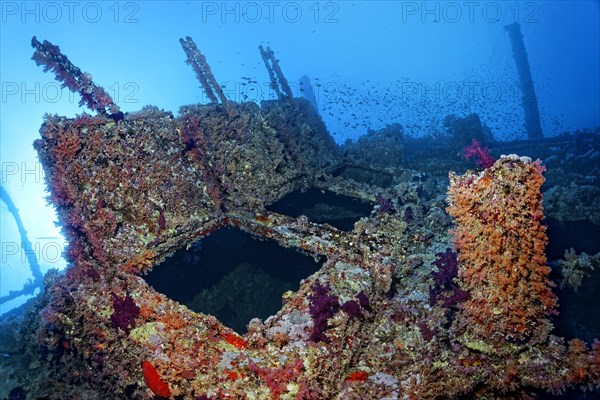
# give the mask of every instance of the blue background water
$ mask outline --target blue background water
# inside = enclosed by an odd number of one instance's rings
[[[0,46],[1,100],[0,130],[1,184],[18,208],[42,272],[66,266],[60,253],[66,245],[55,222],[53,207],[46,205],[43,173],[32,146],[45,113],[73,116],[85,110],[78,107],[79,97],[65,89],[31,60],[31,36],[57,44],[76,66],[92,74],[95,82],[105,87],[124,112],[136,110],[149,103],[176,113],[180,105],[207,101],[178,43],[179,37],[191,36],[205,55],[227,96],[233,101],[258,101],[272,97],[268,77],[256,46],[271,46],[295,94],[301,95],[297,82],[303,74],[312,80],[321,115],[338,143],[392,123],[400,123],[413,135],[434,134],[441,131],[443,118],[448,114],[478,113],[498,139],[524,139],[523,119],[515,67],[505,25],[520,22],[537,91],[544,133],[548,136],[571,130],[600,126],[599,1],[452,2],[372,1],[175,2],[152,1],[94,2],[28,2],[2,1]],[[0,298],[21,287],[32,275],[16,224],[5,203],[0,202],[1,230]],[[0,305],[0,315],[25,301],[26,295]]]

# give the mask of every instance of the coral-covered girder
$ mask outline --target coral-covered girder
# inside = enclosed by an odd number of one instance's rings
[[[120,110],[111,97],[102,87],[97,85],[93,82],[90,74],[83,72],[77,67],[71,63],[67,56],[60,51],[59,47],[46,40],[40,43],[34,35],[30,44],[36,49],[32,58],[37,63],[35,64],[44,66],[44,72],[50,71],[54,72],[58,81],[62,82],[62,86],[80,94],[81,98],[79,105],[86,105],[88,108],[101,114],[107,114],[120,115]]]
[[[219,98],[226,107],[228,102],[221,88],[217,82],[205,57],[200,51],[192,38],[188,36],[185,39],[180,37],[180,43],[187,57],[186,61],[193,69],[206,94],[212,103],[218,103]]]

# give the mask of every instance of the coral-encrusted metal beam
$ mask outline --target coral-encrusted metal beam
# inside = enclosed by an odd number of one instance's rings
[[[280,68],[277,58],[275,58],[274,53],[268,45],[266,51],[261,44],[259,46],[259,50],[264,63],[269,75],[271,82],[271,88],[274,89],[279,99],[286,97],[291,98],[293,95],[288,83]]]
[[[179,39],[182,47],[187,56],[186,63],[192,66],[196,74],[197,78],[200,82],[205,92],[213,104],[214,103],[218,103],[217,95],[223,105],[227,105],[228,102],[220,86],[217,82],[205,57],[199,50],[192,38],[188,36],[189,37]]]
[[[119,107],[113,101],[111,97],[102,87],[97,85],[93,82],[90,74],[82,72],[81,70],[70,62],[66,55],[62,54],[59,48],[46,40],[39,42],[35,36],[32,39],[31,45],[36,49],[32,58],[38,65],[44,65],[44,73],[50,70],[54,72],[57,80],[62,83],[62,87],[66,87],[72,91],[77,92],[81,95],[80,106],[85,105],[92,110],[105,115],[109,113],[122,118]]]
[[[540,119],[538,102],[530,67],[527,53],[525,47],[519,23],[516,22],[505,26],[505,30],[508,32],[512,47],[513,54],[519,78],[519,84],[522,94],[522,103],[525,119],[525,126],[527,134],[529,140],[536,140],[544,138]]]

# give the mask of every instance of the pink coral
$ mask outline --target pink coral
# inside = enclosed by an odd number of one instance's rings
[[[472,144],[468,146],[463,149],[464,156],[466,159],[470,159],[475,158],[478,166],[485,169],[493,165],[495,161],[490,155],[487,147],[482,148],[480,142],[473,138],[472,140]]]
[[[299,358],[294,361],[286,364],[280,368],[265,368],[251,362],[249,366],[251,370],[257,374],[263,379],[270,390],[272,399],[276,400],[280,399],[280,396],[288,391],[288,383],[296,381],[301,375],[304,369],[304,365],[302,359]]]

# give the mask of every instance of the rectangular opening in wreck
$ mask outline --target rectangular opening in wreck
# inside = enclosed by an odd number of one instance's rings
[[[312,188],[303,192],[300,190],[289,193],[281,199],[266,208],[270,211],[291,216],[296,218],[303,214],[312,222],[319,223],[326,223],[339,229],[345,231],[351,231],[358,220],[363,217],[369,216],[373,208],[373,204],[351,197],[316,188]]]
[[[181,249],[163,262],[152,269],[144,278],[155,290],[184,305],[194,311],[215,316],[225,325],[240,333],[246,333],[248,322],[253,318],[264,319],[280,310],[282,303],[282,295],[289,290],[298,290],[301,281],[320,269],[322,262],[317,262],[310,256],[280,246],[273,240],[258,240],[251,235],[238,229],[226,227],[221,229],[194,243],[187,249]]]

